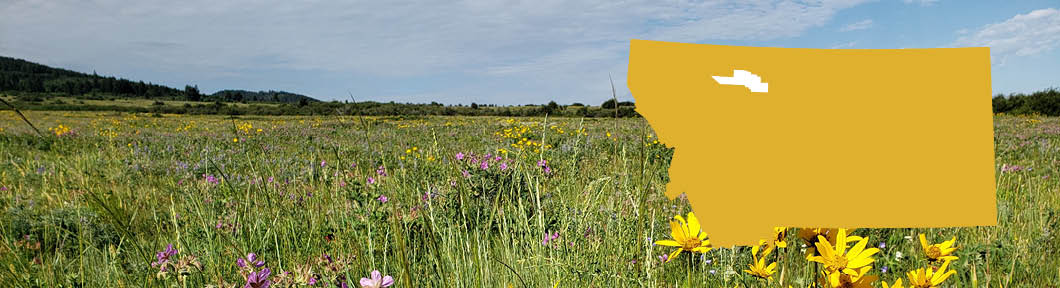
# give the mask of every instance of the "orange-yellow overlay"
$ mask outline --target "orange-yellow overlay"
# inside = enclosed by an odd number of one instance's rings
[[[996,225],[995,172],[989,48],[879,49],[810,49],[727,46],[631,40],[628,85],[636,101],[636,110],[650,122],[661,142],[674,149],[665,195],[672,198],[685,193],[714,246],[751,245],[772,236],[774,226],[848,228],[938,227]],[[761,82],[768,83],[768,93],[752,93],[747,86],[718,84],[711,76],[734,76],[734,70],[745,70],[761,77]]]

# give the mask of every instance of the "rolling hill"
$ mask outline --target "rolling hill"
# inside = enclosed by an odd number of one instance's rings
[[[89,99],[122,98],[161,100],[243,102],[298,103],[304,99],[308,102],[318,102],[318,100],[304,95],[281,91],[262,91],[256,92],[241,90],[224,90],[206,95],[201,94],[195,86],[186,86],[183,90],[156,84],[98,75],[94,73],[90,74],[52,67],[20,59],[0,56],[0,92],[10,94],[27,94],[46,98],[60,96]]]

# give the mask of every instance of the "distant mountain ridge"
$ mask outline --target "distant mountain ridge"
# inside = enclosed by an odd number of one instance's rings
[[[234,102],[265,102],[298,103],[304,100],[308,102],[319,102],[319,100],[304,95],[282,91],[261,91],[255,92],[243,90],[224,90],[208,95],[200,94],[197,87],[189,85],[182,90],[162,85],[113,77],[101,76],[94,73],[90,74],[52,67],[12,57],[0,56],[0,92],[13,92],[34,94],[70,96],[88,98],[93,98],[105,96],[123,98],[137,98],[159,100],[213,101]]]

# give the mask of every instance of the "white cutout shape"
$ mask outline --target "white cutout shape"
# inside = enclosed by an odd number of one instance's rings
[[[716,76],[712,76],[719,84],[726,85],[741,85],[747,87],[751,92],[764,93],[768,92],[768,83],[761,82],[761,77],[745,70],[734,70],[732,77]]]

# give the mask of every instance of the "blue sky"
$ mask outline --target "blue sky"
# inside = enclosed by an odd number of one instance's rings
[[[202,0],[174,1],[128,1],[6,0],[0,13],[0,54],[59,67],[181,87],[190,83],[209,93],[221,89],[282,90],[309,95],[324,100],[346,100],[351,92],[357,100],[413,102],[524,104],[549,102],[599,104],[610,97],[609,73],[613,76],[621,99],[632,100],[625,85],[629,39],[637,39],[729,45],[805,48],[881,49],[991,46],[994,93],[1030,92],[1060,85],[1060,1],[867,1],[861,0],[805,1],[524,1],[487,2],[481,1],[224,1]]]

